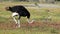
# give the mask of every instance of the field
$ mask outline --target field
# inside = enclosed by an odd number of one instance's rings
[[[16,3],[14,2],[14,3],[11,3],[9,2],[10,3],[6,2],[6,3],[3,2],[3,3],[0,3],[0,34],[60,34],[60,8],[37,8],[37,9],[34,9],[34,8],[27,8],[31,14],[31,20],[34,19],[35,21],[32,24],[28,24],[28,22],[26,21],[27,18],[26,17],[23,17],[21,18],[21,28],[15,28],[15,22],[13,20],[11,16],[12,13],[11,12],[7,11],[5,9],[6,6],[20,5],[20,4],[25,4],[25,3],[22,3],[22,2],[21,3],[18,2],[18,3],[17,2]],[[48,18],[49,16],[51,16],[51,18]],[[49,13],[48,13],[48,10],[49,10]],[[26,4],[28,4],[27,2]],[[8,3],[8,4],[7,3]],[[30,4],[30,3],[29,3]]]

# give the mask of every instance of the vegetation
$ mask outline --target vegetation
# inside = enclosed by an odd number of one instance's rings
[[[0,3],[0,34],[60,34],[60,25],[58,25],[58,24],[60,24],[60,8],[36,8],[36,9],[35,8],[32,8],[30,7],[30,8],[27,8],[31,14],[31,21],[33,19],[35,20],[35,23],[29,25],[29,24],[27,26],[21,26],[21,28],[15,28],[15,27],[14,28],[9,28],[14,26],[9,25],[10,23],[14,23],[13,19],[12,19],[12,17],[11,17],[11,12],[5,10],[5,8],[6,6],[13,6],[13,5],[21,4],[21,3],[18,2],[18,3],[17,2],[16,3],[14,2],[14,3],[8,3],[8,4],[5,4],[5,3]],[[27,23],[26,18],[24,17],[21,18],[21,24],[26,24]],[[48,19],[48,21],[47,21],[48,16],[51,16],[51,18],[50,19]],[[48,9],[50,13],[48,13]],[[22,4],[25,4],[25,3],[22,3]],[[5,25],[8,25],[7,27]],[[37,23],[35,24],[35,23]],[[4,24],[6,24],[4,25]],[[27,3],[28,4],[28,3]],[[29,4],[30,4],[30,3]],[[51,19],[51,20],[50,20]],[[46,22],[47,22],[47,23]],[[3,24],[2,24],[3,23]],[[1,25],[2,24],[2,25]],[[13,24],[12,24],[13,25]],[[57,24],[57,25],[56,24]]]

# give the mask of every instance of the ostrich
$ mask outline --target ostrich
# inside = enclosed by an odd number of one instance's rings
[[[27,20],[30,25],[31,22],[32,24],[34,20],[30,21],[30,13],[25,7],[21,5],[16,5],[18,6],[14,6],[10,7],[10,6],[5,8],[6,10],[12,12],[12,17],[14,20],[16,24],[18,24],[17,28],[18,27],[20,27],[20,18],[23,17],[27,17]],[[18,20],[16,20],[15,16],[18,16]]]

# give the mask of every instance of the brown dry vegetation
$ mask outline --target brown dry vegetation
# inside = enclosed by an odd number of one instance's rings
[[[49,27],[53,28],[60,29],[60,23],[50,23],[38,22],[34,22],[30,24],[28,23],[21,23],[21,27],[20,28],[26,27],[26,28],[30,27],[34,28],[35,27]],[[16,24],[14,23],[0,23],[0,29],[16,29]]]

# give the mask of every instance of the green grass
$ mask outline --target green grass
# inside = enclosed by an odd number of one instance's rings
[[[28,29],[24,28],[17,29],[9,30],[0,30],[0,34],[59,34],[59,30],[58,30],[51,28],[42,28],[44,29],[40,28],[36,27],[37,28],[26,28]]]
[[[47,34],[49,33],[43,32],[45,33],[37,31],[36,31],[24,30],[19,29],[17,30],[4,30],[0,31],[1,34],[44,34],[44,33]],[[4,33],[2,33],[2,32],[3,32]]]
[[[58,29],[48,26],[44,26],[38,27],[40,26],[33,27],[27,26],[29,27],[24,27],[13,29],[5,29],[7,30],[3,29],[0,29],[0,34],[60,34],[60,29]],[[33,19],[37,21],[38,22],[42,21],[42,23],[45,19],[46,21],[46,19],[48,16],[48,15],[52,16],[51,20],[52,18],[51,22],[54,22],[52,23],[59,21],[60,23],[60,8],[41,8],[39,9],[27,8],[31,14],[31,21]],[[4,7],[11,5],[18,4],[20,2],[16,3],[18,2],[14,3],[11,3],[7,4],[1,3],[0,6],[0,23],[7,23],[14,22],[11,16],[11,12],[7,11],[6,11]],[[26,23],[27,21],[26,20],[27,18],[26,17],[22,17],[21,19],[21,23]],[[48,9],[50,12],[49,14],[47,11]],[[22,3],[21,1],[20,5]],[[24,3],[23,2],[23,4],[24,4]]]

